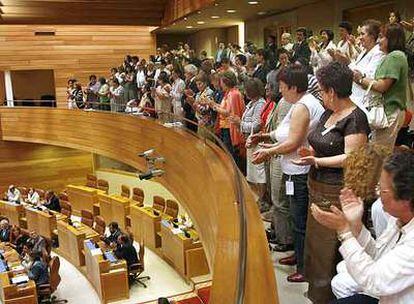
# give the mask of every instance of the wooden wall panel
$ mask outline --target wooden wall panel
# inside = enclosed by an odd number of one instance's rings
[[[38,144],[29,143],[9,142],[0,140],[0,193],[4,192],[10,184],[38,187],[42,189],[52,189],[56,191],[61,191],[67,184],[74,183],[85,183],[86,179],[86,174],[92,172],[92,154],[90,153],[68,148]]]
[[[126,54],[133,54],[146,58],[155,53],[155,38],[151,33],[152,28],[145,26],[133,26],[55,25],[48,26],[30,25],[0,25],[0,70],[18,70],[53,69],[55,73],[56,96],[58,101],[58,107],[66,107],[66,88],[68,77],[76,77],[83,85],[87,84],[89,74],[108,77],[110,68],[121,64]],[[55,32],[55,36],[35,36],[35,31],[48,31]]]
[[[90,112],[63,109],[29,108],[0,108],[1,135],[4,140],[43,143],[74,148],[100,154],[117,160],[141,170],[145,169],[145,161],[136,154],[152,147],[167,160],[164,165],[165,174],[155,179],[167,188],[187,210],[200,234],[213,277],[213,281],[210,304],[235,303],[236,280],[239,267],[239,207],[236,202],[234,176],[229,157],[223,151],[212,145],[181,129],[170,129],[150,120],[127,115],[118,115],[114,113]],[[274,271],[262,222],[256,202],[244,177],[242,183],[247,215],[247,265],[245,299],[244,304],[270,303],[277,304],[278,300]]]
[[[196,11],[211,5],[216,1],[212,0],[170,0],[166,6],[164,13],[164,17],[162,23],[164,25],[168,25],[179,19]]]

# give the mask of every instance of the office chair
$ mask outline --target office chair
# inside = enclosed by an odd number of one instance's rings
[[[103,236],[105,233],[106,225],[104,220],[102,216],[95,216],[95,225],[94,229],[99,235]]]
[[[130,238],[130,240],[133,245],[134,239],[134,235],[132,231],[132,227],[130,226],[126,226],[125,229],[126,235],[127,233],[129,240]]]
[[[71,217],[72,213],[72,207],[71,203],[65,200],[60,200],[61,212],[61,213],[69,218]]]
[[[125,185],[121,185],[121,196],[127,198],[129,198],[131,193],[130,187],[129,187]]]
[[[87,174],[87,179],[86,186],[89,187],[93,188],[97,188],[97,177],[95,175],[91,174]]]
[[[179,209],[178,204],[176,201],[172,200],[168,200],[167,199],[166,204],[165,214],[173,218],[173,219],[177,218]]]
[[[159,196],[154,196],[153,199],[153,203],[152,208],[160,212],[164,212],[165,206],[166,203],[164,198]]]
[[[90,227],[93,227],[94,219],[92,212],[91,212],[88,210],[81,210],[81,222],[86,225]]]
[[[40,303],[46,303],[55,304],[64,303],[68,303],[68,300],[58,299],[52,295],[56,290],[61,281],[61,278],[59,274],[60,262],[59,257],[55,256],[49,262],[50,271],[49,278],[49,284],[43,284],[38,286],[37,289],[38,294],[41,299]]]
[[[144,243],[142,240],[139,245],[140,245],[139,251],[138,255],[139,261],[138,263],[132,264],[128,267],[128,272],[131,284],[135,282],[144,287],[145,288],[147,288],[147,285],[143,282],[151,279],[150,278],[149,276],[139,276],[145,271],[144,262],[145,248]]]
[[[102,179],[98,179],[97,182],[97,187],[100,191],[101,190],[105,191],[105,193],[108,193],[109,188],[109,184],[108,181]]]
[[[142,189],[137,187],[133,188],[133,189],[131,201],[132,199],[133,203],[137,203],[138,207],[142,207],[144,204],[144,193]]]

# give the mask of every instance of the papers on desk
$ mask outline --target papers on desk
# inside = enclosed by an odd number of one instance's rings
[[[99,248],[95,248],[91,250],[91,255],[93,256],[100,255],[102,254],[102,250]]]
[[[170,230],[172,231],[171,232],[176,235],[177,234],[183,233],[181,232],[183,231],[179,228],[174,228]]]
[[[14,272],[17,272],[25,270],[25,269],[22,265],[18,265],[13,267],[10,269]]]
[[[11,283],[14,284],[18,284],[27,283],[29,281],[29,277],[26,275],[21,275],[14,277],[11,279]]]

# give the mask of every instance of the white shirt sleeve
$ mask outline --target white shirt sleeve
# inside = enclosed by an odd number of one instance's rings
[[[387,296],[396,294],[402,291],[406,288],[414,285],[414,243],[409,241],[403,242],[377,260],[376,261],[368,254],[364,250],[360,243],[354,238],[350,238],[344,242],[339,249],[346,263],[347,269],[353,278],[365,292],[375,296]]]
[[[377,68],[384,56],[385,55],[381,52],[376,52],[371,59],[367,70],[366,72],[366,76],[371,79],[373,79],[375,75]]]

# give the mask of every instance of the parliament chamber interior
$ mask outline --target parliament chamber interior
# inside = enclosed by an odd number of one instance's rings
[[[0,0],[0,302],[4,304],[70,303],[159,304],[410,304],[414,303],[414,125],[412,118],[414,95],[414,1],[402,0],[306,0],[284,1],[257,0]]]

